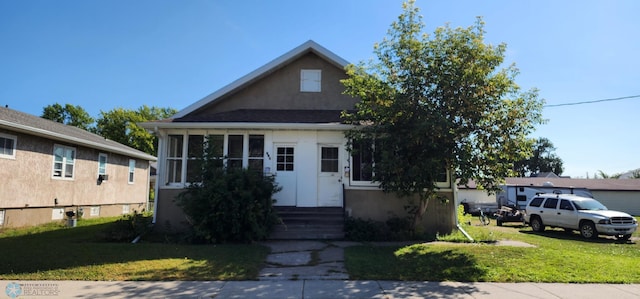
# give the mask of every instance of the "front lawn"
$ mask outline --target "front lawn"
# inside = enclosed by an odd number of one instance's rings
[[[486,227],[478,226],[477,221],[466,229],[473,236],[484,236],[496,240],[513,240],[525,242],[537,247],[520,247],[498,246],[491,243],[459,243],[419,244],[403,247],[358,246],[345,249],[345,263],[351,279],[365,280],[370,279],[420,281],[466,281],[596,283],[640,283],[640,267],[637,266],[640,259],[640,245],[637,239],[628,243],[620,243],[609,237],[601,237],[596,241],[584,240],[576,233],[568,234],[561,230],[548,230],[540,234],[532,232],[530,228],[516,225],[497,227],[494,222]]]
[[[102,241],[99,236],[117,218],[102,218],[104,219],[80,220],[76,228],[67,228],[59,224],[54,224],[19,230],[8,229],[0,232],[0,247],[3,251],[0,255],[0,279],[7,280],[250,280],[256,278],[270,249],[257,245],[190,245],[142,242],[137,244],[125,243],[110,243]]]

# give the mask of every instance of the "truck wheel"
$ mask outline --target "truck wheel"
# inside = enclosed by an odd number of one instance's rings
[[[583,221],[580,225],[580,232],[581,236],[588,239],[592,239],[597,238],[598,234],[596,230],[595,225],[590,221]]]
[[[530,220],[530,224],[532,228],[533,231],[538,232],[543,232],[545,228],[545,227],[541,220],[538,216],[532,216]]]

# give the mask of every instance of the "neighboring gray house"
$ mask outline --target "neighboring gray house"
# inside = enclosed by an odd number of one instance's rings
[[[340,81],[347,77],[345,70],[346,61],[314,42],[308,41],[280,57],[185,108],[169,119],[141,124],[146,128],[154,131],[159,138],[158,169],[156,200],[156,222],[162,225],[180,226],[184,221],[184,215],[173,199],[185,189],[197,167],[192,155],[202,151],[203,142],[208,139],[228,160],[228,167],[244,167],[274,175],[282,190],[275,195],[276,206],[298,208],[341,207],[353,217],[384,221],[394,215],[402,216],[406,213],[403,207],[406,203],[390,194],[384,194],[375,183],[371,182],[371,155],[352,156],[347,152],[344,132],[352,127],[341,122],[340,111],[353,109],[358,99],[343,94],[344,88]],[[455,227],[454,186],[448,178],[440,184],[442,195],[452,199],[447,203],[433,202],[425,219],[424,227],[432,232],[448,233]]]
[[[640,216],[640,179],[582,179],[541,177],[521,177],[517,178],[506,178],[506,185],[531,186],[542,186],[547,183],[551,183],[554,187],[565,187],[586,188],[590,190],[594,197],[608,208],[614,210],[622,211],[636,216]],[[468,186],[458,186],[458,197],[459,201],[465,200],[472,202],[496,203],[496,195],[487,195],[486,191],[477,189],[475,183],[471,182]]]
[[[0,226],[11,227],[29,226],[64,219],[66,211],[83,211],[83,217],[114,216],[145,209],[149,192],[149,162],[157,160],[153,156],[75,127],[65,125],[11,109],[2,107],[0,111],[0,175],[3,179],[0,189]]]

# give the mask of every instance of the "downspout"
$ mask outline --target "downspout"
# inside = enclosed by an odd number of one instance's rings
[[[159,182],[164,172],[164,164],[160,162],[162,161],[165,154],[164,138],[163,134],[159,130],[157,126],[152,130],[158,138],[157,161],[156,166],[157,164],[156,173],[156,178],[154,186],[154,203],[152,224],[154,225],[156,224],[159,199]]]

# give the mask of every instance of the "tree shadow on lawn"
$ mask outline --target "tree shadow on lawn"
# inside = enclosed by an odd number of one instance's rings
[[[580,234],[574,231],[567,232],[567,231],[555,229],[547,229],[542,232],[536,232],[529,230],[520,230],[520,233],[532,235],[536,235],[561,240],[568,240],[584,242],[589,243],[616,244],[636,245],[634,238],[627,240],[618,240],[612,236],[608,236],[600,235],[596,238],[590,239],[583,238]]]
[[[434,251],[426,251],[421,245],[416,245],[402,248],[395,252],[396,259],[402,272],[399,278],[406,280],[450,281],[457,281],[468,282],[483,281],[487,271],[479,267],[478,263],[475,257],[466,253],[454,250]]]
[[[173,259],[182,269],[165,270],[162,267],[151,270],[122,268],[124,279],[148,279],[152,280],[183,279],[197,280],[211,278],[219,279],[220,275],[229,279],[255,279],[261,267],[261,263],[268,252],[268,248],[258,248],[254,245],[194,245],[151,243],[111,243],[102,240],[104,233],[114,224],[110,222],[69,228],[62,228],[23,235],[0,237],[0,247],[3,252],[0,256],[0,275],[36,275],[46,271],[65,270],[81,267],[106,266],[105,265],[138,262],[151,262],[155,260]],[[84,274],[74,274],[68,279],[105,279],[105,275],[112,278],[119,273],[104,273],[110,270],[84,269],[88,275],[94,275],[98,277],[76,277]],[[158,267],[158,263],[152,266]]]

